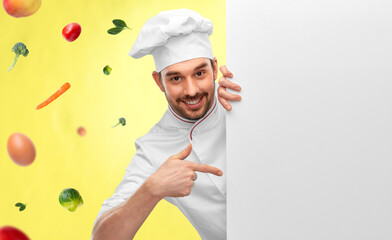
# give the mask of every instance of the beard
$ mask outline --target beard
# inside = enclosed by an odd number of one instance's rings
[[[165,95],[168,102],[172,109],[179,115],[184,118],[191,120],[198,120],[204,116],[208,111],[212,105],[213,104],[215,89],[215,84],[213,84],[214,88],[212,92],[211,93],[205,92],[207,91],[200,92],[198,93],[193,96],[186,95],[183,97],[175,99],[174,101],[169,99],[165,93]],[[187,101],[187,102],[196,100],[200,98],[200,101],[204,101],[204,104],[198,108],[194,109],[190,109],[186,106],[184,102]]]

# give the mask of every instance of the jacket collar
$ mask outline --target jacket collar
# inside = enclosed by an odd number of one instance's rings
[[[185,128],[190,129],[195,127],[203,121],[204,121],[212,115],[214,115],[212,113],[216,111],[217,107],[217,99],[215,95],[213,103],[210,108],[203,117],[198,120],[192,120],[185,118],[184,118],[179,115],[172,109],[170,105],[168,105],[168,109],[166,113],[166,114],[170,120],[170,122],[174,124],[176,126],[174,127]]]

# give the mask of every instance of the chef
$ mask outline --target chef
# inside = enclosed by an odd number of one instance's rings
[[[219,82],[219,89],[215,86],[218,70],[217,60],[213,55],[209,38],[213,30],[212,22],[196,12],[186,9],[181,9],[161,12],[147,21],[141,30],[129,54],[136,59],[151,54],[154,59],[156,70],[151,74],[157,85],[165,95],[168,102],[168,108],[159,122],[145,135],[135,141],[136,152],[126,170],[125,176],[111,197],[104,202],[95,222],[92,235],[93,240],[132,239],[145,220],[159,201],[163,199],[177,206],[195,228],[203,240],[226,240],[226,177],[224,173],[226,168],[226,140],[225,109],[232,110],[229,101],[239,101],[241,96],[227,92],[226,88],[236,91],[240,91],[240,86],[229,81],[233,76],[224,65],[220,69],[223,75]]]

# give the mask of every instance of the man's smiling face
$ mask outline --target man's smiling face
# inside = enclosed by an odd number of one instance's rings
[[[168,66],[159,73],[153,71],[153,78],[160,88],[165,94],[167,100],[172,109],[179,115],[185,118],[193,120],[197,120],[204,116],[211,106],[214,100],[215,86],[215,81],[217,77],[217,61],[215,57],[213,61],[206,58],[196,58]]]

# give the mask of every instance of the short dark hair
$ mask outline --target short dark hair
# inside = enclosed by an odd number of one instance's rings
[[[213,72],[215,70],[214,67],[213,60],[211,59],[209,59],[212,67]],[[162,84],[162,78],[161,71],[157,74],[159,74],[159,78]]]

